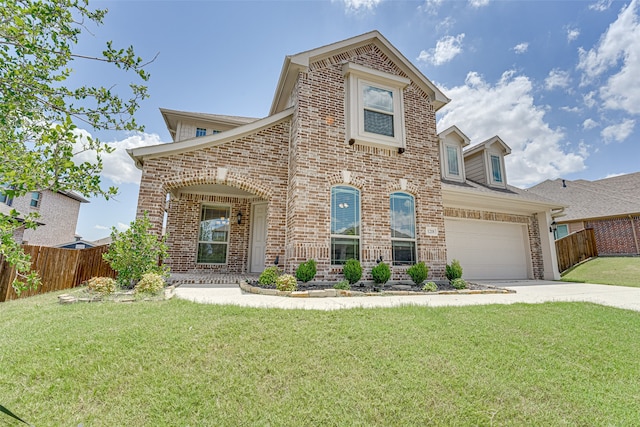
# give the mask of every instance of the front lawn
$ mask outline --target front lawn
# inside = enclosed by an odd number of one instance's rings
[[[640,362],[640,313],[584,303],[555,303],[437,308],[419,307],[344,310],[331,312],[243,308],[197,304],[184,301],[58,305],[54,293],[35,297],[0,304],[0,403],[34,425],[103,426],[126,425],[234,426],[241,425],[304,426],[335,425],[361,426],[380,425],[640,425]],[[9,418],[0,415],[0,425]]]
[[[636,287],[640,287],[640,257],[600,257],[588,261],[578,266],[562,277],[562,281],[625,286]]]

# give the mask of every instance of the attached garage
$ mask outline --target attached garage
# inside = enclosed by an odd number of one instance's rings
[[[463,278],[468,280],[479,279],[527,279],[531,277],[529,241],[526,225],[506,222],[445,218],[445,234],[448,262],[454,259],[459,260],[463,270]]]

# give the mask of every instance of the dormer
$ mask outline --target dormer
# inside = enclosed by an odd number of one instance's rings
[[[254,122],[259,119],[246,117],[221,115],[180,111],[160,108],[160,110],[172,139],[175,142],[198,137],[220,133]]]
[[[460,182],[465,182],[465,169],[463,159],[463,149],[470,144],[470,139],[455,125],[450,127],[438,134],[440,145],[441,173],[443,179]]]
[[[510,154],[511,150],[497,135],[487,140],[474,146],[463,153],[466,174],[466,178],[484,185],[495,188],[506,188],[507,180],[505,169],[504,156]]]

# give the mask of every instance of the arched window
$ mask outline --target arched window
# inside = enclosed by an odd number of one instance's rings
[[[414,197],[406,193],[398,192],[391,194],[390,199],[391,223],[392,259],[394,265],[411,265],[416,263],[416,247],[415,204]]]
[[[336,186],[331,188],[331,263],[335,265],[339,264],[343,264],[349,259],[360,260],[360,190],[349,186]]]

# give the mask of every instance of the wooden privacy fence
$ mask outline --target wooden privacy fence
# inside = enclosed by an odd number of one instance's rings
[[[555,241],[556,251],[559,271],[562,273],[577,264],[587,259],[598,256],[596,245],[594,229],[589,228],[576,232],[572,233],[562,238]]]
[[[116,273],[103,259],[102,255],[109,250],[107,245],[93,248],[79,250],[55,248],[40,246],[23,245],[23,250],[32,257],[32,269],[39,273],[41,280],[41,284],[36,291],[25,291],[18,296],[11,285],[16,276],[15,270],[0,256],[0,302],[57,290],[69,289],[77,286],[89,279],[96,276],[115,277]]]

